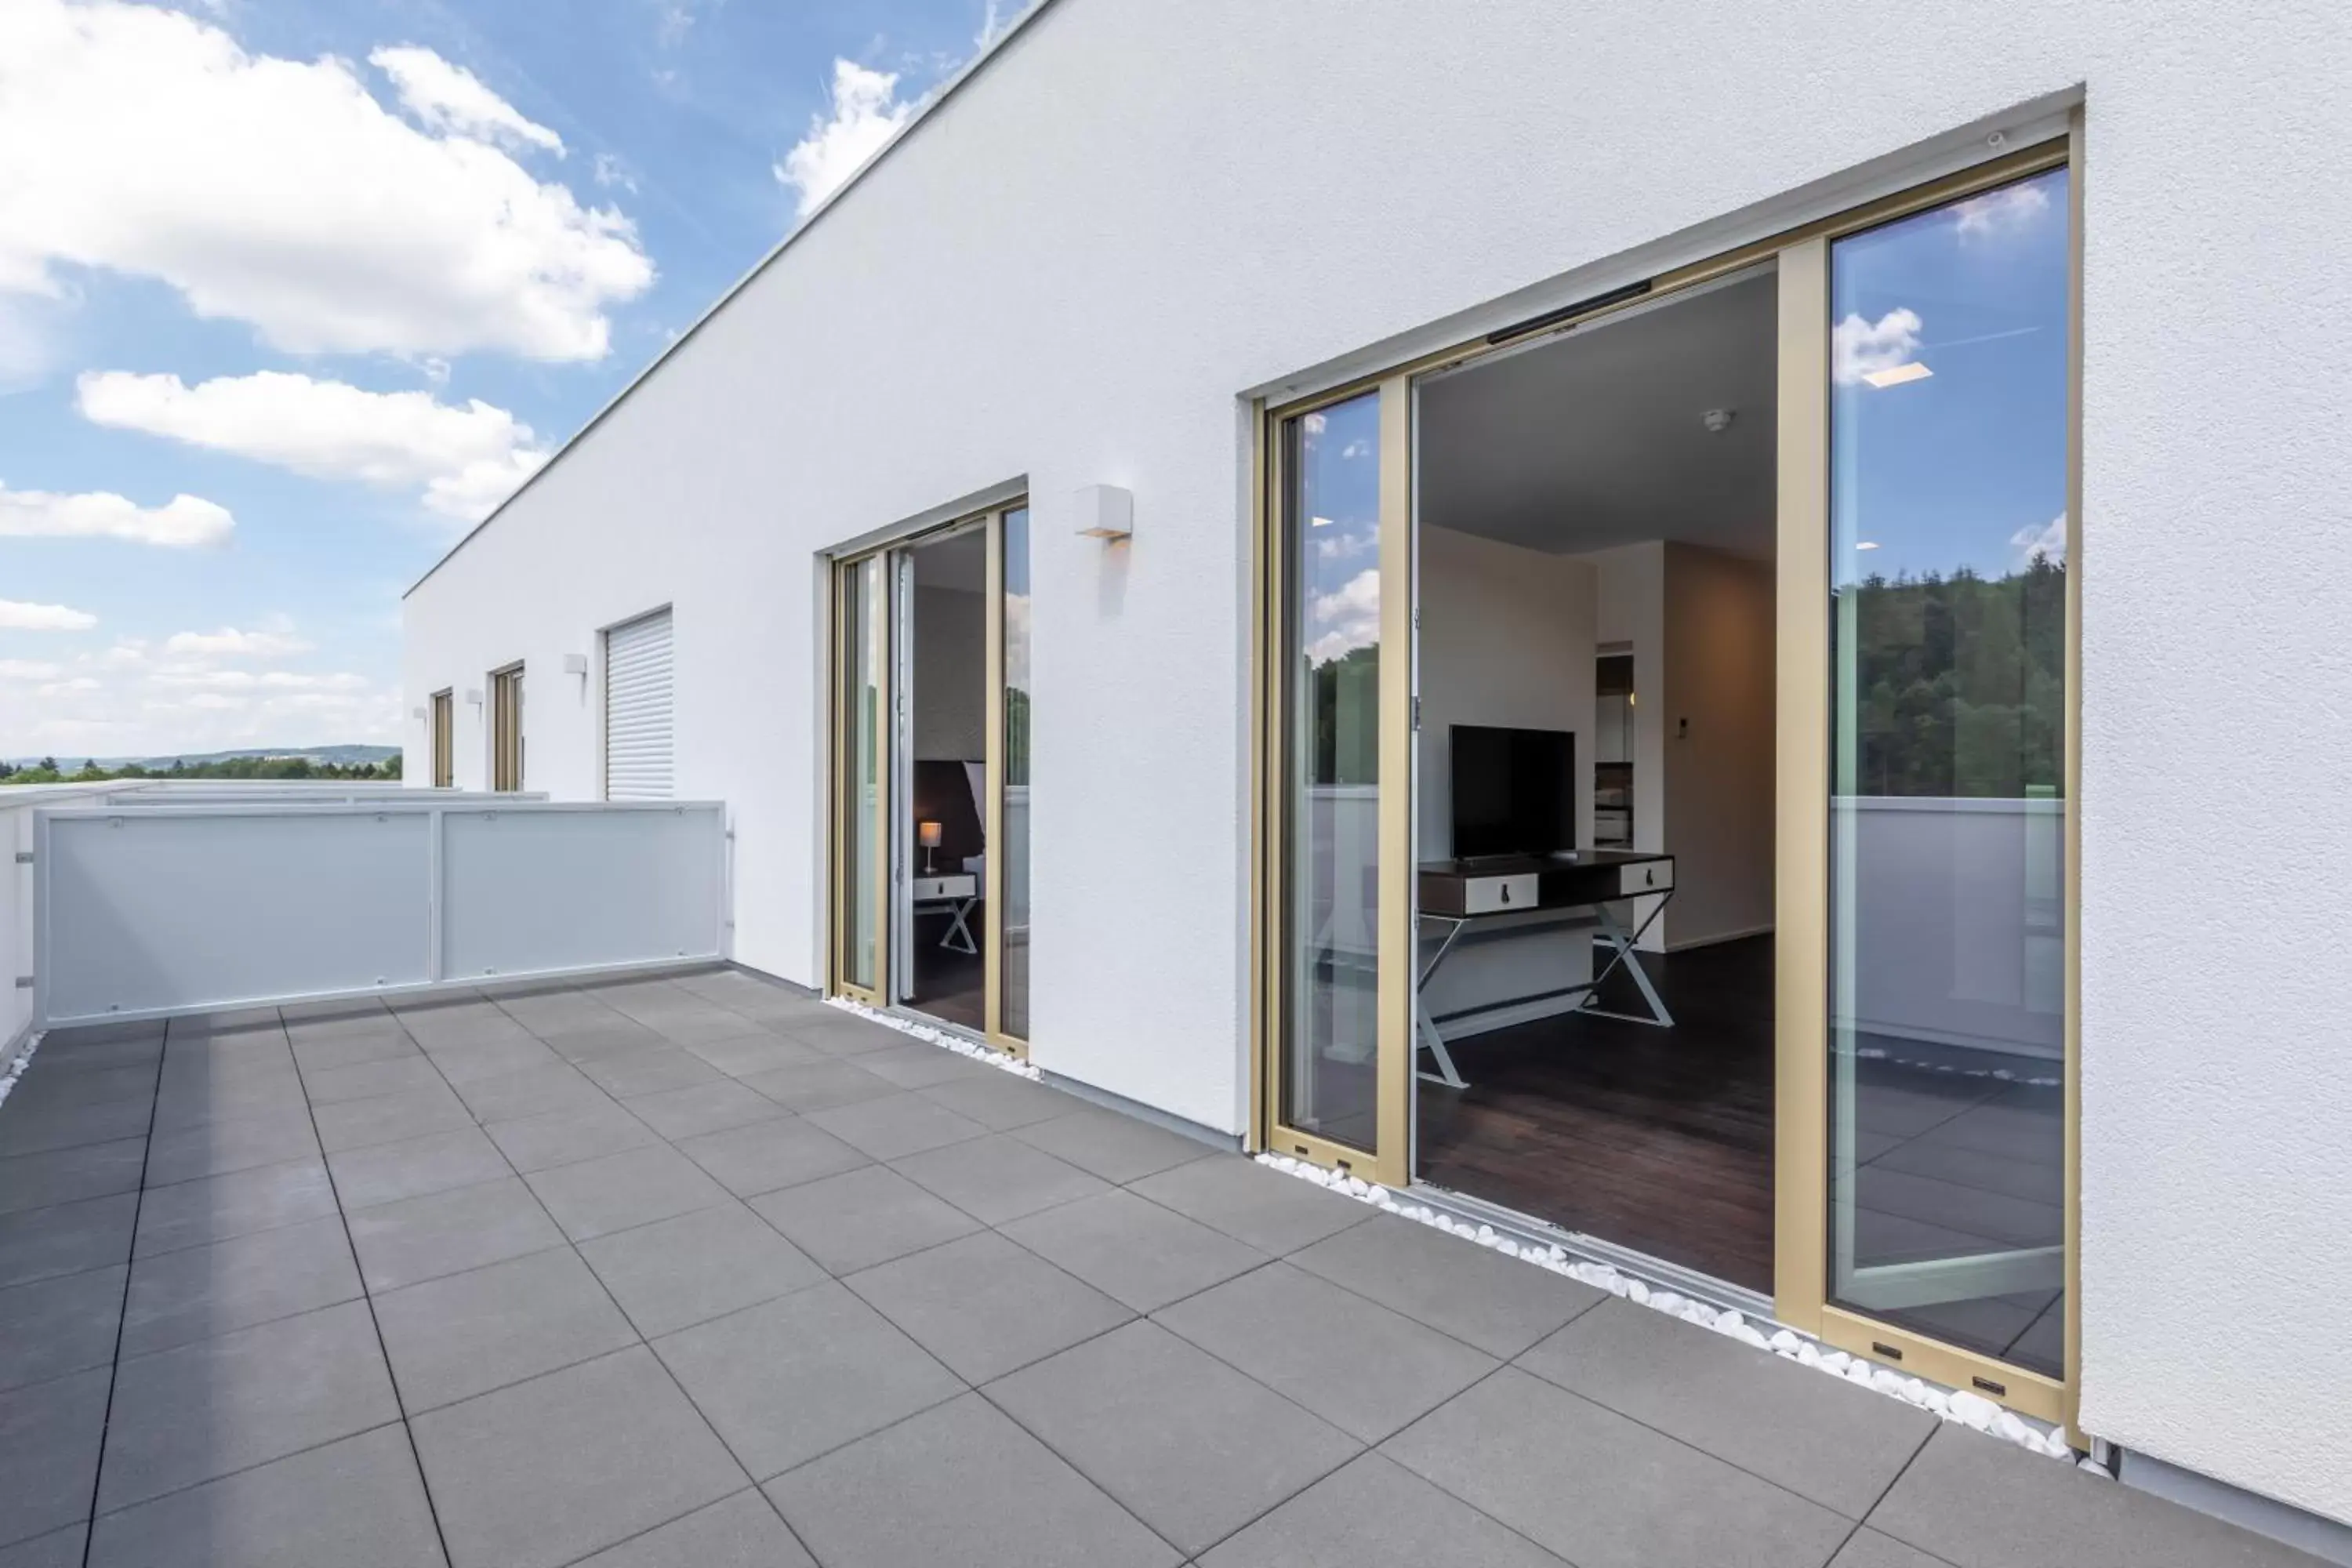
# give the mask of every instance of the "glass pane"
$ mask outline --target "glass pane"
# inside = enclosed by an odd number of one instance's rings
[[[1831,835],[1832,1297],[1844,1304],[1930,1336],[2048,1373],[2063,1375],[2063,1195],[2064,706],[2069,266],[2067,174],[2060,169],[1837,242],[1832,251],[1832,788]]]
[[[1005,1034],[1025,1040],[1029,1032],[1030,963],[1029,804],[1032,694],[1029,513],[1025,506],[1004,513],[1002,528],[1003,701],[1002,844],[1003,944],[1001,968],[1001,1029]]]
[[[1282,1117],[1287,1124],[1370,1152],[1375,1148],[1377,1099],[1380,604],[1379,542],[1379,396],[1373,393],[1289,421],[1286,427],[1284,533],[1286,710],[1290,718],[1286,763],[1287,955]]]
[[[883,562],[871,556],[843,569],[841,647],[844,651],[844,735],[842,907],[844,983],[870,989],[877,984],[876,896],[879,877],[879,813],[883,785],[882,691],[887,620],[882,612]]]

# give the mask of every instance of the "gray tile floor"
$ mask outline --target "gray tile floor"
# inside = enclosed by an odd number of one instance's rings
[[[2284,1549],[1315,1188],[728,971],[416,1005],[290,1009],[51,1037],[0,1116],[0,1566],[140,1564],[920,1568],[925,1564],[1671,1568],[1974,1568],[2305,1563]]]

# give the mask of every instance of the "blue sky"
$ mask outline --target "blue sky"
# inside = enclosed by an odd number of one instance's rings
[[[1019,10],[1023,0],[608,0],[567,6],[491,0],[325,0],[313,4],[10,0],[0,7],[0,754],[111,755],[398,739],[398,595],[440,552],[632,377]]]

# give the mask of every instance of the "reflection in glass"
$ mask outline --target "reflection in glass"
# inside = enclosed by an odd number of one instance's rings
[[[1001,1030],[1005,1034],[1024,1040],[1029,1035],[1030,962],[1029,797],[1030,794],[1032,689],[1029,510],[1024,507],[1004,512],[1002,523],[1003,731],[1003,736],[1002,896]]]
[[[1372,393],[1288,421],[1285,428],[1283,533],[1286,590],[1283,634],[1288,723],[1286,767],[1287,1018],[1283,1050],[1283,1119],[1290,1125],[1368,1152],[1375,1149],[1379,807],[1379,395]]]
[[[1838,241],[1832,249],[1832,786],[1831,831],[1832,1299],[1876,1318],[2052,1375],[2063,1375],[2063,1201],[2064,704],[2069,268],[2067,174],[2063,168]]]
[[[879,879],[879,812],[883,788],[882,683],[886,657],[882,559],[870,556],[842,569],[840,647],[843,650],[845,734],[843,795],[843,983],[869,989],[877,985],[876,897]]]

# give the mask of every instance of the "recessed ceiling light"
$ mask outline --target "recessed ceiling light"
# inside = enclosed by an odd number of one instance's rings
[[[1868,551],[1879,548],[1877,542],[1865,541],[1864,542],[1857,542],[1853,548],[1858,551]]]
[[[1310,518],[1310,527],[1322,528],[1333,526],[1333,520],[1327,517],[1316,516]]]
[[[1922,362],[1914,361],[1864,374],[1863,379],[1874,387],[1885,388],[1928,377],[1934,373]]]

